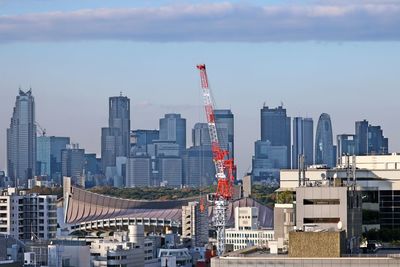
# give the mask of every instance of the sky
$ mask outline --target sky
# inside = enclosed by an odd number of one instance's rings
[[[240,176],[250,169],[255,141],[260,138],[260,110],[264,104],[274,108],[282,103],[291,117],[300,116],[312,117],[316,126],[319,115],[324,112],[331,115],[334,134],[354,133],[354,121],[366,119],[372,124],[382,126],[391,152],[400,151],[398,110],[400,95],[400,1],[383,0],[267,1],[168,1],[148,0],[126,1],[120,0],[108,1],[26,0],[22,1],[0,0],[0,137],[0,170],[6,168],[6,129],[9,125],[18,89],[32,89],[36,104],[36,121],[47,130],[48,135],[69,136],[89,152],[100,153],[100,128],[107,126],[108,97],[123,94],[131,99],[131,129],[156,129],[160,118],[166,113],[181,113],[187,120],[188,145],[191,141],[190,132],[195,122],[205,121],[198,72],[194,65],[205,62],[217,108],[231,108],[235,116],[235,154]]]

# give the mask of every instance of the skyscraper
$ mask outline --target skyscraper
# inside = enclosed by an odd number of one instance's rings
[[[216,109],[215,111],[214,109],[215,119],[217,128],[217,131],[221,132],[219,138],[220,143],[227,143],[227,149],[229,152],[229,158],[234,158],[234,116],[230,109]],[[227,140],[222,140],[224,139],[224,135],[223,133],[224,129],[227,129]],[[218,130],[219,128],[221,131]]]
[[[42,136],[38,136],[37,139],[37,165],[36,174],[42,176],[44,175],[50,177],[53,181],[61,182],[61,179],[59,179],[61,176],[61,152],[70,142],[70,138],[68,137]]]
[[[292,157],[292,168],[298,168],[298,156],[302,154],[305,156],[305,164],[309,166],[313,164],[313,122],[312,118],[295,117],[293,120],[293,134]]]
[[[109,123],[108,127],[102,129],[102,138],[101,147],[102,164],[103,172],[105,172],[107,167],[115,167],[116,161],[115,163],[116,158],[121,156],[125,157],[129,156],[130,148],[130,99],[125,96],[118,96],[114,97],[109,97]]]
[[[36,160],[36,136],[35,113],[35,104],[31,89],[26,92],[19,90],[19,95],[17,96],[12,118],[11,119],[10,126],[7,130],[7,162],[8,176],[18,185],[26,185],[28,179],[32,178],[35,174]]]
[[[325,164],[329,167],[335,166],[335,162],[333,140],[332,127],[331,120],[329,115],[325,113],[320,115],[318,122],[316,131],[315,154],[315,164]]]
[[[358,155],[367,155],[368,153],[368,121],[364,120],[362,121],[356,121],[355,124],[355,129],[356,143],[357,151]]]
[[[85,163],[85,149],[80,149],[78,144],[71,144],[61,151],[62,165],[62,177],[71,177],[72,182],[75,184],[81,184],[81,179],[83,175],[83,171]]]
[[[180,151],[183,152],[186,148],[186,119],[182,118],[180,114],[165,114],[164,118],[161,118],[159,122],[160,131],[159,136],[160,134],[160,141],[172,141],[176,143],[180,146]]]
[[[369,155],[384,154],[388,154],[389,149],[388,148],[388,138],[384,138],[383,131],[380,126],[374,126],[369,124],[367,120],[357,121],[355,123],[356,137],[355,135],[358,155]]]
[[[340,158],[344,155],[357,155],[357,148],[356,139],[355,135],[351,134],[340,134],[342,135],[337,135],[337,159],[342,159]]]
[[[290,167],[291,157],[291,119],[287,116],[286,111],[282,106],[275,108],[270,108],[267,106],[265,106],[260,110],[261,114],[261,141],[269,141],[272,146],[287,146],[287,161],[288,167]]]

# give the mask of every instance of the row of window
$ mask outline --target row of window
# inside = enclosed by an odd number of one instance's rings
[[[229,238],[266,238],[271,239],[273,238],[273,234],[271,233],[236,233],[228,233],[225,235]]]

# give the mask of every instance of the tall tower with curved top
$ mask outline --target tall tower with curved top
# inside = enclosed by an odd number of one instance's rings
[[[319,118],[317,126],[316,134],[315,147],[315,164],[325,164],[329,167],[335,166],[334,151],[333,141],[332,126],[330,117],[327,113],[322,113]]]

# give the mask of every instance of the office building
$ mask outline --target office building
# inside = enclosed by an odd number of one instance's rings
[[[182,158],[178,157],[159,157],[158,160],[158,166],[159,180],[163,183],[170,187],[181,187],[183,184],[183,167]]]
[[[299,155],[304,155],[306,167],[307,166],[313,165],[313,154],[314,156],[313,145],[314,141],[313,134],[313,122],[312,118],[295,117],[293,120],[293,134],[292,157],[292,168],[297,169],[298,167],[298,159]]]
[[[337,135],[337,158],[339,159],[344,155],[357,155],[357,147],[356,136],[351,134],[340,134],[342,135]]]
[[[224,149],[228,150],[229,152],[228,158],[234,158],[234,116],[231,110],[229,109],[215,109],[214,112],[216,125],[219,136],[219,141],[222,148],[222,144],[226,144]],[[227,131],[227,134],[224,133],[224,131]]]
[[[159,120],[159,127],[160,131],[159,133],[160,141],[171,141],[179,145],[180,151],[182,153],[186,148],[186,119],[182,118],[180,114],[165,114],[165,116]]]
[[[119,96],[115,97],[109,97],[109,114],[108,127],[102,128],[101,143],[102,171],[105,172],[107,167],[115,167],[115,162],[116,158],[121,156],[128,157],[130,153],[130,100],[127,96]]]
[[[355,132],[356,140],[357,154],[360,155],[367,155],[368,153],[368,125],[369,125],[368,121],[364,120],[362,121],[356,121],[355,124]]]
[[[27,180],[32,178],[35,174],[36,162],[36,136],[35,113],[35,102],[31,90],[25,92],[19,89],[19,93],[16,99],[15,106],[13,110],[13,114],[11,119],[10,126],[7,130],[7,166],[8,176],[14,181],[16,185],[27,185]]]
[[[62,167],[62,177],[71,177],[74,184],[80,184],[84,173],[83,172],[85,164],[85,149],[80,149],[78,144],[71,144],[61,151]]]
[[[184,180],[184,184],[190,186],[200,186],[202,187],[212,185],[215,180],[215,166],[213,160],[213,155],[211,150],[207,147],[199,146],[195,147],[188,148],[183,156],[183,166]]]
[[[388,154],[389,149],[388,146],[388,138],[384,138],[383,131],[380,126],[374,126],[369,124],[367,120],[362,120],[364,121],[359,121],[355,122],[355,134],[357,150],[357,155],[383,155]]]
[[[0,197],[0,233],[3,234],[10,235],[14,238],[21,240],[34,240],[38,239],[45,240],[55,238],[57,230],[57,208],[56,206],[57,196],[53,195],[46,195],[28,194],[24,191],[19,191],[15,188],[9,188],[3,191]]]
[[[202,208],[199,202],[189,202],[187,206],[182,206],[182,238],[186,238],[191,239],[193,247],[202,247],[208,243],[208,216],[207,209],[204,207]]]
[[[272,146],[269,141],[259,141],[261,140],[255,142],[255,155],[252,161],[252,177],[254,182],[264,181],[274,183],[278,182],[279,180],[280,169],[284,169],[288,168],[287,155],[287,146]]]
[[[259,247],[268,247],[268,242],[274,240],[274,229],[260,229],[259,224],[258,213],[259,211],[257,207],[235,207],[235,228],[226,229],[225,234],[226,244],[232,246],[234,251],[248,247],[256,246]]]
[[[287,116],[286,111],[282,106],[275,108],[269,108],[268,106],[264,106],[261,110],[261,141],[269,141],[272,146],[286,146],[287,148],[286,153],[287,157],[286,162],[290,169],[291,159],[291,118]]]
[[[145,155],[149,154],[148,150],[148,146],[152,144],[157,140],[159,140],[159,131],[157,130],[135,130],[131,132],[131,156],[136,156]]]
[[[333,143],[333,139],[332,128],[331,120],[329,115],[325,113],[320,115],[318,122],[316,131],[315,150],[315,164],[322,165],[326,165],[327,167],[331,167],[335,166],[335,151]]]
[[[145,187],[151,185],[151,173],[152,169],[151,162],[151,157],[146,156],[127,158],[126,163],[126,179],[125,183],[126,187]]]
[[[60,184],[62,159],[61,158],[61,151],[67,147],[70,142],[70,138],[68,137],[42,136],[38,136],[37,139],[37,165],[36,174],[40,176],[46,176],[59,183]]]

